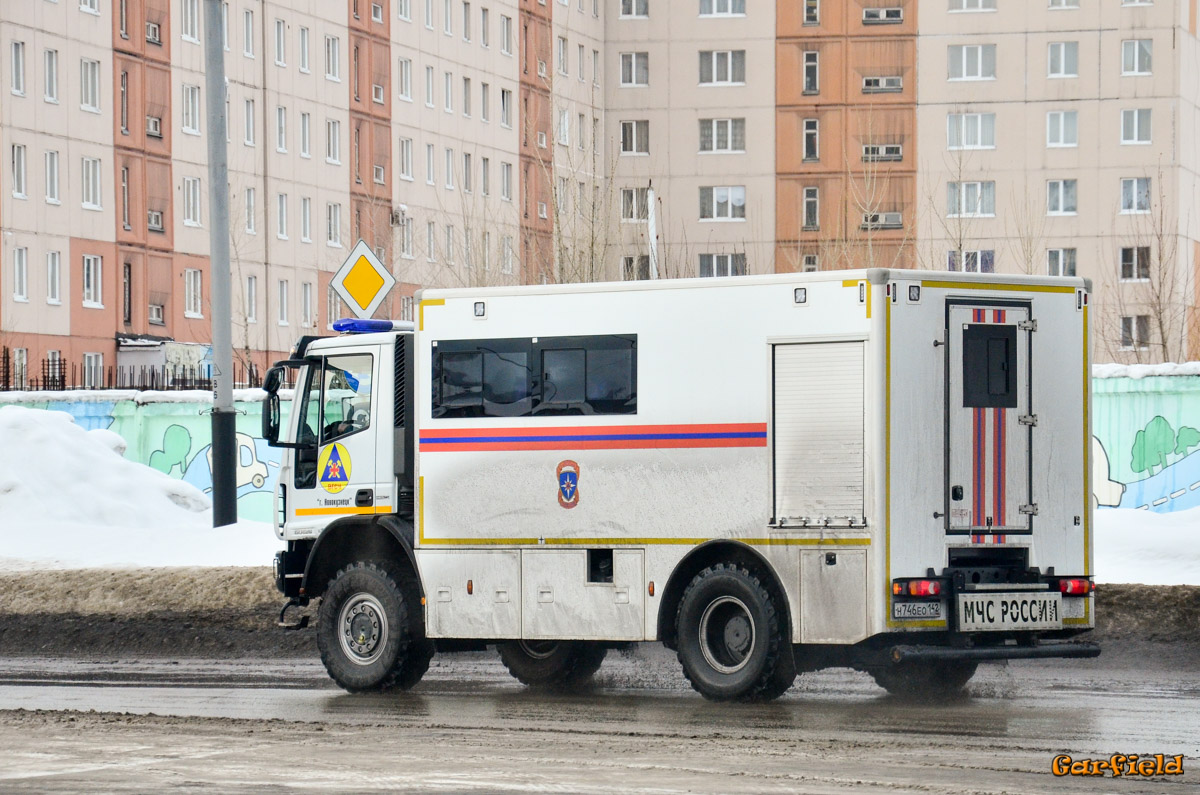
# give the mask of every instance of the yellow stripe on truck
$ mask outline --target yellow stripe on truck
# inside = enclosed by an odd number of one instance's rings
[[[391,513],[391,506],[381,505],[365,507],[336,507],[314,508],[298,508],[294,511],[297,516],[346,515],[370,515]]]

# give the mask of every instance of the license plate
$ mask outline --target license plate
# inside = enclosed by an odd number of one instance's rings
[[[958,629],[963,631],[1029,630],[1056,629],[1062,628],[1061,605],[1061,593],[1038,592],[1034,593],[1013,593],[959,594],[957,603],[958,611]]]
[[[897,620],[914,619],[944,619],[944,608],[941,600],[931,602],[896,602],[892,604],[893,619]]]

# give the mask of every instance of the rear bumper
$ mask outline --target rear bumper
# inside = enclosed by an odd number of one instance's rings
[[[898,645],[891,648],[888,653],[889,658],[896,663],[910,660],[931,661],[949,660],[954,661],[972,661],[1061,658],[1093,658],[1100,655],[1102,649],[1097,643],[1083,642],[1047,642],[1029,646],[1000,646],[961,648],[946,646],[914,645]]]

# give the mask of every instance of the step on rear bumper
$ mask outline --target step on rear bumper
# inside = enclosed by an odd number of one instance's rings
[[[1049,642],[1031,646],[1000,646],[965,648],[942,646],[898,645],[890,649],[889,658],[897,663],[909,660],[934,661],[944,660],[963,661],[1062,658],[1092,658],[1100,656],[1101,648],[1098,643],[1084,642]]]

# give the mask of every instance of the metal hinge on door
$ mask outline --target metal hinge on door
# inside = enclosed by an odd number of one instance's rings
[[[1026,415],[1018,415],[1018,421],[1020,425],[1029,426],[1036,426],[1038,423],[1038,418],[1036,414],[1030,414]]]
[[[1018,329],[1025,331],[1033,332],[1037,331],[1037,323],[1036,319],[1031,319],[1026,321],[1022,321],[1017,324]]]
[[[1038,507],[1036,503],[1020,505],[1019,510],[1020,513],[1026,515],[1034,516],[1038,515]]]

